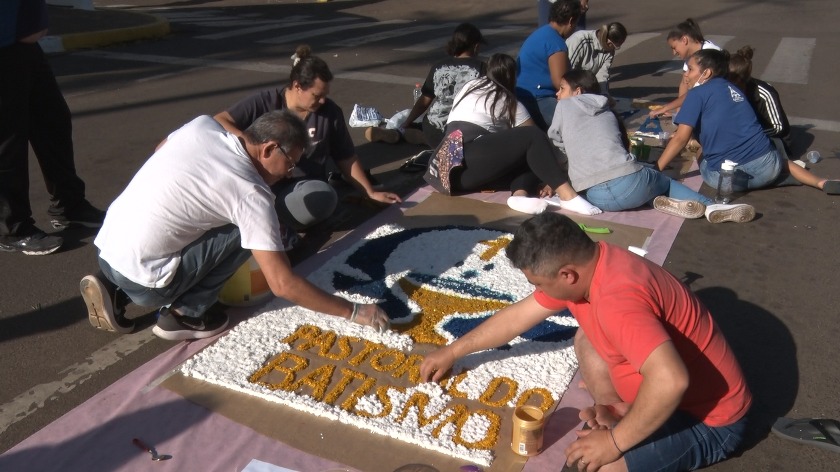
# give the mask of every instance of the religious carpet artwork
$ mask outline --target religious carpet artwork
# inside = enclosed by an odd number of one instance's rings
[[[534,290],[519,270],[512,267],[504,252],[513,235],[502,231],[471,227],[447,226],[412,229],[387,224],[372,233],[316,270],[309,278],[316,286],[358,303],[378,303],[391,317],[393,330],[383,333],[336,317],[320,314],[295,306],[268,311],[243,322],[180,367],[185,375],[475,463],[490,466],[497,448],[510,448],[509,440],[498,433],[516,405],[532,404],[549,413],[568,387],[578,365],[571,344],[578,325],[566,310],[549,318],[504,346],[470,355],[457,362],[449,376],[438,383],[420,383],[419,366],[425,353],[459,338],[501,308],[526,297]]]

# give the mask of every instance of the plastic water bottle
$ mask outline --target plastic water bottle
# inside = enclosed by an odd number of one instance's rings
[[[422,95],[422,86],[420,83],[416,83],[413,92],[413,99],[415,103]]]
[[[733,188],[733,182],[737,163],[729,160],[725,160],[721,167],[715,201],[716,204],[727,204],[732,200]]]
[[[807,153],[807,159],[811,164],[815,164],[821,160],[821,156],[819,152],[819,151],[812,150]]]

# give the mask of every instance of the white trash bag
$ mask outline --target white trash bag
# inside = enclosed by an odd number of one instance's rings
[[[397,129],[401,127],[401,126],[408,116],[410,112],[410,109],[406,109],[396,113],[396,114],[389,118],[385,120],[386,129]]]
[[[411,110],[410,109],[406,109],[398,112],[390,118],[385,120],[386,129],[397,129],[401,127],[407,127],[408,123],[405,122]],[[421,124],[425,115],[425,112],[418,117],[414,120],[414,124]]]
[[[375,107],[367,107],[355,103],[349,119],[349,125],[352,127],[374,127],[379,126],[384,119]]]

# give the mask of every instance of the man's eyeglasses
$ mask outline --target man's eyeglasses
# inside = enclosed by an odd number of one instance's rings
[[[608,47],[610,47],[614,50],[618,50],[622,47],[620,46],[622,45],[614,43],[613,41],[608,39],[607,42]]]
[[[287,153],[283,148],[278,145],[275,149],[280,151],[286,159],[288,163],[288,170],[291,170],[295,168],[297,164]]]

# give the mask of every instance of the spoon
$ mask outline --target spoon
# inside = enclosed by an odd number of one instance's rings
[[[161,461],[170,459],[173,456],[169,455],[159,455],[154,448],[150,447],[138,438],[134,438],[132,442],[133,444],[142,450],[151,454],[151,459],[154,461]]]

